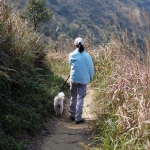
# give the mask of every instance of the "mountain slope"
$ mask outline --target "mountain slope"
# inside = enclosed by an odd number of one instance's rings
[[[130,31],[132,31],[133,19],[132,21],[133,18],[138,27],[142,22],[141,17],[142,9],[144,8],[148,15],[149,13],[150,15],[150,0],[111,0],[76,0],[77,1],[71,0],[46,0],[46,6],[50,8],[54,13],[54,16],[50,23],[51,24],[45,25],[41,28],[45,34],[52,37],[52,39],[57,40],[63,35],[65,39],[69,38],[73,38],[73,39],[77,36],[81,36],[85,38],[86,37],[92,39],[92,44],[97,44],[102,42],[107,41],[107,38],[110,34],[111,33],[115,31],[115,25],[118,26],[118,29],[123,30],[127,28]],[[27,1],[21,0],[20,1],[19,8],[23,8]],[[46,32],[49,30],[57,30],[55,29],[59,29],[57,33],[53,33],[53,35],[52,36],[51,32]],[[105,33],[105,38],[104,36]]]

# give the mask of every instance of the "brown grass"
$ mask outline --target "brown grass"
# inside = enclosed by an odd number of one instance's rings
[[[95,51],[96,55],[92,54],[95,62],[96,75],[94,83],[96,83],[96,87],[99,94],[98,93],[97,99],[101,98],[100,103],[100,107],[98,110],[98,115],[107,113],[112,114],[118,118],[116,121],[117,127],[116,136],[114,140],[119,140],[121,136],[125,139],[125,143],[122,149],[134,146],[131,144],[142,145],[143,148],[148,149],[150,145],[148,141],[150,136],[149,132],[150,130],[150,96],[149,98],[150,90],[150,68],[149,64],[140,61],[139,53],[137,53],[136,48],[130,49],[134,55],[128,51],[122,43],[116,40],[111,40],[109,44],[101,46]],[[104,84],[106,86],[103,88]]]

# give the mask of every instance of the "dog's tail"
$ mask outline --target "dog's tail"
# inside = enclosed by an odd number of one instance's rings
[[[61,92],[57,94],[59,95],[57,96],[63,97],[66,95],[62,92]]]

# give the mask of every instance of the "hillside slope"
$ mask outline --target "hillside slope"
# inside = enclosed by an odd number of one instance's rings
[[[127,0],[91,0],[75,0],[77,1],[71,0],[46,0],[46,5],[54,12],[54,16],[50,23],[49,24],[42,27],[42,31],[46,33],[44,35],[52,37],[53,40],[57,40],[62,37],[62,34],[65,39],[69,38],[73,38],[73,39],[77,36],[81,36],[85,38],[86,37],[91,39],[93,45],[96,44],[107,41],[107,37],[109,36],[112,31],[113,33],[115,29],[115,25],[119,28],[117,29],[123,30],[127,28],[129,31],[133,31],[132,24],[132,18],[134,18],[135,24],[139,25],[143,21],[141,20],[142,10],[144,8],[148,15],[150,12],[150,8],[149,10],[150,4],[150,0],[131,0],[133,1]],[[24,7],[27,2],[27,0],[20,0],[19,7],[19,9]],[[48,30],[54,30],[58,29],[57,33],[56,33],[50,34],[52,33]]]

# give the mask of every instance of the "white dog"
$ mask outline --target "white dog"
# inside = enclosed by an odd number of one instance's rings
[[[62,92],[58,93],[58,94],[59,95],[55,96],[54,101],[54,109],[56,113],[56,115],[62,115],[63,109],[63,103],[65,95],[63,92]]]

